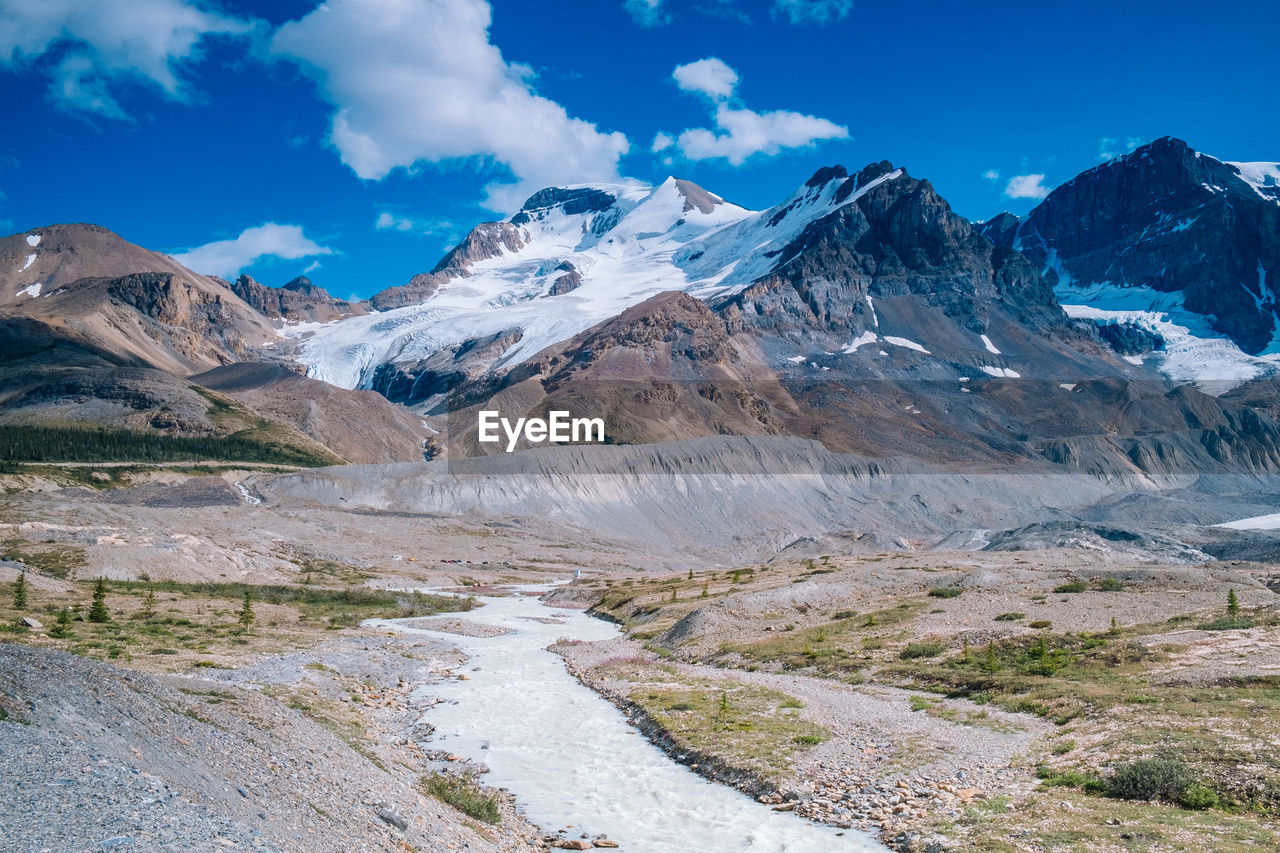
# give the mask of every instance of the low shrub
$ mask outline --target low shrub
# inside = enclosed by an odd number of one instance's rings
[[[906,660],[935,657],[943,653],[945,647],[941,642],[933,641],[910,642],[900,653],[899,658]]]
[[[948,599],[949,598],[959,597],[963,593],[962,589],[955,587],[940,587],[938,588],[933,588],[928,591],[928,595],[932,597]]]
[[[1159,800],[1177,801],[1195,782],[1190,770],[1183,762],[1168,759],[1149,758],[1134,761],[1119,765],[1107,783],[1107,793],[1112,797],[1131,800]]]
[[[446,773],[436,773],[423,779],[423,787],[427,793],[456,808],[471,817],[492,824],[498,824],[501,818],[496,797],[485,793],[475,781],[473,777]]]
[[[1054,588],[1052,592],[1059,593],[1084,593],[1088,588],[1086,584],[1082,582],[1077,581],[1060,585]]]
[[[996,616],[994,621],[1018,621],[1025,618],[1025,613],[1019,612],[1008,612]]]
[[[1099,591],[1122,591],[1125,587],[1124,582],[1116,578],[1109,577],[1099,580],[1097,587]]]

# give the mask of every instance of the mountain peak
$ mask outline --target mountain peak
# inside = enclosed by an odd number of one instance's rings
[[[804,186],[812,188],[822,186],[834,180],[842,180],[848,177],[848,173],[844,166],[835,163],[835,165],[823,167],[819,169],[805,182]]]

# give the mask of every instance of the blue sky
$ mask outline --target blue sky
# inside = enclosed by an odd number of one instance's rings
[[[366,296],[427,269],[476,222],[501,217],[538,186],[609,179],[656,182],[672,173],[756,209],[778,202],[820,166],[838,162],[852,169],[885,158],[931,180],[959,213],[972,218],[1029,210],[1043,192],[1106,157],[1159,136],[1173,135],[1226,160],[1278,160],[1274,2],[1205,4],[1176,2],[972,3],[901,0],[540,0],[536,3],[501,0],[222,0],[0,0],[0,233],[73,220],[99,223],[148,248],[185,255],[200,271],[230,275],[241,270],[274,285],[303,272],[336,294]]]

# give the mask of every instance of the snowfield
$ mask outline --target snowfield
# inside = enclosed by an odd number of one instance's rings
[[[655,187],[624,185],[577,185],[606,191],[617,200],[608,210],[568,214],[560,206],[545,209],[521,226],[524,246],[472,264],[468,276],[452,279],[426,302],[325,324],[301,324],[282,330],[284,337],[299,341],[299,356],[312,377],[346,388],[368,387],[378,364],[423,359],[438,351],[474,339],[519,329],[523,336],[495,366],[517,364],[663,291],[680,290],[704,300],[739,290],[785,261],[779,254],[814,220],[853,203],[872,188],[903,174],[897,169],[868,182],[838,203],[835,198],[841,180],[803,187],[777,207],[756,213],[711,196],[715,204],[697,204],[674,177]],[[547,296],[567,260],[582,275],[582,285],[567,294]]]
[[[1116,323],[1129,324],[1160,335],[1165,342],[1165,349],[1148,356],[1164,374],[1177,381],[1243,382],[1280,368],[1280,343],[1274,341],[1261,356],[1252,356],[1242,351],[1233,341],[1210,328],[1206,318],[1184,308],[1182,293],[1167,293],[1140,286],[1121,286],[1108,283],[1086,286],[1073,282],[1057,287],[1057,295],[1065,312],[1072,318],[1090,319],[1101,325]]]

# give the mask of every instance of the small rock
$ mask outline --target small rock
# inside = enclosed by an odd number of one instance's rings
[[[24,616],[19,620],[22,625],[28,628],[37,629],[43,628],[43,624],[38,620],[32,617]]]
[[[592,848],[592,842],[581,839],[561,839],[554,844],[555,848],[574,850],[587,850]]]
[[[594,840],[594,846],[597,848],[618,848],[619,846],[618,842],[605,838],[604,838]]]
[[[408,824],[406,820],[391,810],[386,808],[381,808],[377,810],[377,816],[388,824],[404,832],[408,828]]]

